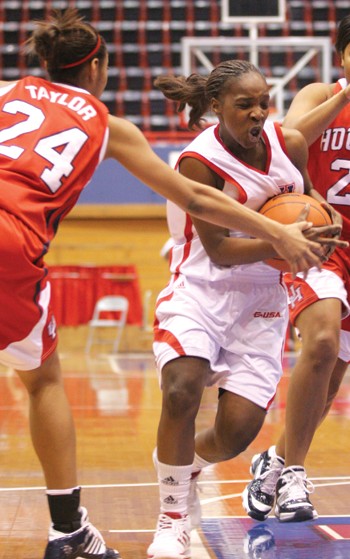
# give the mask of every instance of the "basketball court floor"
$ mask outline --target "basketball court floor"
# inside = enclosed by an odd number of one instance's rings
[[[152,354],[120,354],[117,358],[107,354],[89,358],[77,351],[65,351],[62,355],[65,384],[74,414],[77,429],[79,476],[83,487],[82,502],[89,509],[90,519],[99,528],[109,545],[117,547],[123,559],[145,559],[147,547],[151,541],[158,513],[158,493],[151,455],[154,447],[161,400]],[[284,359],[285,374],[273,406],[259,435],[250,448],[234,460],[214,466],[201,475],[199,484],[203,515],[201,528],[192,532],[192,559],[350,559],[350,374],[346,377],[331,413],[318,431],[308,458],[307,471],[316,488],[312,500],[319,514],[317,521],[295,524],[281,524],[273,516],[263,523],[256,522],[246,516],[241,504],[241,493],[249,478],[249,468],[252,455],[267,448],[276,439],[284,420],[285,400],[289,374],[296,355],[290,352]],[[42,559],[49,521],[43,478],[29,439],[26,394],[15,376],[3,368],[0,375],[0,559]],[[198,430],[213,423],[216,407],[216,390],[210,389],[205,393],[197,423]]]

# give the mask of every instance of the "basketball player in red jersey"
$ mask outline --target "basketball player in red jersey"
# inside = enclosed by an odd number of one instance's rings
[[[80,489],[77,483],[74,428],[71,414],[63,388],[58,354],[55,321],[50,308],[50,289],[44,259],[60,222],[72,208],[100,162],[105,158],[115,158],[141,180],[162,195],[167,196],[188,212],[225,226],[234,225],[250,234],[271,242],[278,253],[290,262],[294,272],[307,270],[314,265],[321,265],[322,249],[318,237],[306,221],[286,228],[270,221],[210,188],[189,180],[172,170],[155,155],[139,130],[127,121],[108,115],[106,107],[98,100],[106,86],[108,58],[105,42],[95,29],[81,19],[75,10],[70,9],[63,13],[55,12],[49,21],[37,22],[27,43],[28,53],[37,55],[48,73],[48,80],[30,76],[15,82],[0,82],[1,129],[0,134],[0,271],[0,305],[2,310],[0,328],[0,363],[15,369],[29,393],[32,441],[44,472],[52,524],[44,559],[73,558],[81,554],[92,559],[116,559],[119,555],[117,551],[107,548],[100,534],[89,522],[86,509],[80,506]]]
[[[347,311],[350,295],[350,248],[337,248],[320,271],[312,269],[306,279],[298,276],[295,280],[288,274],[285,278],[289,292],[291,322],[297,327],[302,340],[302,348],[290,380],[287,402],[285,429],[277,443],[264,452],[253,457],[251,469],[254,479],[246,488],[243,495],[244,506],[250,516],[263,521],[272,509],[275,502],[275,512],[281,521],[301,521],[316,518],[317,514],[308,496],[314,487],[307,480],[304,465],[307,454],[317,427],[327,414],[336,395],[350,361],[350,318]],[[350,113],[350,15],[341,21],[337,31],[336,46],[346,76],[333,84],[316,83],[306,86],[295,96],[284,122],[285,126],[296,128],[303,133],[309,146],[309,157],[308,170],[317,196],[318,192],[342,217],[343,224],[342,235],[345,240],[350,240],[350,144],[349,137]]]

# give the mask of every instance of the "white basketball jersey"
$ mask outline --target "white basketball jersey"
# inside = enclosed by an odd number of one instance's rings
[[[304,189],[303,179],[301,174],[288,157],[282,132],[279,125],[271,121],[265,121],[263,136],[267,151],[267,161],[265,170],[257,169],[238,159],[222,142],[219,135],[219,125],[210,126],[200,134],[184,149],[179,158],[177,165],[185,157],[197,158],[210,168],[225,181],[223,191],[227,195],[257,212],[269,198],[284,193],[294,192],[303,193]],[[173,203],[167,201],[167,215],[169,230],[175,244],[172,250],[170,265],[171,272],[175,274],[182,273],[189,277],[207,281],[218,281],[239,274],[244,277],[257,278],[261,282],[269,283],[274,278],[278,282],[280,273],[262,262],[244,265],[228,267],[221,267],[214,264],[210,259],[204,249],[189,215]],[[248,236],[232,228],[229,235],[239,237]]]

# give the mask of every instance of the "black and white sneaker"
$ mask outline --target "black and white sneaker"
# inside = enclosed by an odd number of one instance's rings
[[[250,517],[256,520],[263,521],[267,518],[273,507],[275,499],[277,481],[283,469],[284,463],[283,458],[277,456],[275,446],[271,446],[269,449],[261,454],[254,455],[252,459],[250,471],[254,478],[247,486],[244,490],[242,496],[242,501],[243,507]]]
[[[276,497],[275,516],[282,522],[299,522],[316,519],[318,515],[309,499],[309,494],[314,491],[314,486],[307,478],[305,470],[302,466],[292,466],[283,470],[281,475],[277,482],[276,491]]]
[[[49,540],[45,552],[44,559],[120,559],[119,553],[115,550],[107,548],[102,536],[98,530],[89,522],[87,511],[84,507],[81,507],[82,517],[81,524],[81,528],[71,533],[63,533],[56,530],[51,526],[49,533]]]

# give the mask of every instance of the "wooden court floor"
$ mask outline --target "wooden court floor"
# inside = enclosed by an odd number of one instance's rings
[[[62,348],[62,361],[66,388],[75,417],[78,439],[78,458],[80,482],[83,487],[82,502],[89,509],[90,519],[99,528],[109,545],[117,547],[123,559],[145,559],[158,513],[158,493],[151,455],[154,447],[161,400],[152,354],[120,354],[117,358],[107,354],[87,359],[82,350],[67,351]],[[201,528],[192,532],[193,548],[192,559],[350,559],[350,374],[346,377],[332,411],[318,432],[309,455],[306,469],[316,488],[312,498],[320,516],[316,522],[282,525],[273,516],[262,524],[249,519],[242,508],[240,494],[249,478],[249,465],[253,454],[266,448],[276,439],[284,419],[285,399],[289,373],[296,355],[292,353],[284,357],[285,373],[274,404],[258,437],[248,450],[234,460],[214,466],[202,475],[200,483],[203,518]],[[29,439],[26,395],[16,377],[9,371],[0,368],[0,559],[42,559],[49,521],[42,475]],[[197,424],[199,430],[213,423],[216,407],[216,390],[211,388],[205,393]]]

